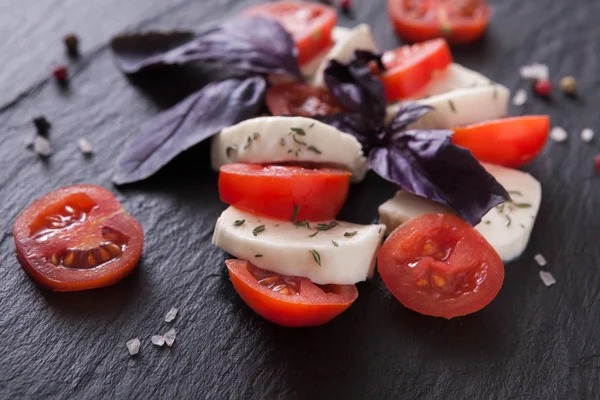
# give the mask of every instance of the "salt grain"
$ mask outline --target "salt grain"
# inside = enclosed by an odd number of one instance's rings
[[[171,329],[163,335],[163,337],[167,345],[167,346],[171,347],[173,344],[176,338],[176,334],[175,329]]]
[[[131,356],[138,354],[140,347],[140,342],[139,338],[135,338],[126,342],[126,345]]]
[[[558,142],[563,142],[567,140],[567,132],[561,127],[558,126],[551,129],[550,133],[550,137],[553,141]]]
[[[543,267],[547,265],[547,262],[545,258],[542,254],[539,253],[534,256],[534,258],[535,262],[541,267]]]
[[[521,106],[525,104],[527,100],[527,92],[523,89],[518,89],[514,96],[512,101],[513,105],[517,106]]]
[[[46,157],[52,154],[52,149],[48,140],[42,136],[37,135],[34,141],[34,150],[37,154],[41,156]]]
[[[87,140],[82,138],[83,139],[79,139],[78,144],[81,151],[83,153],[87,155],[92,153],[93,152],[92,145]]]
[[[580,135],[583,142],[588,143],[592,141],[594,137],[594,132],[593,130],[589,128],[586,128],[582,130]]]
[[[546,271],[540,270],[539,273],[540,277],[546,287],[550,286],[556,283],[556,281],[552,274]]]
[[[36,132],[32,132],[34,131],[30,132],[25,135],[23,143],[24,143],[25,147],[29,148],[33,146],[37,135]]]
[[[167,313],[164,318],[164,321],[168,323],[172,322],[176,317],[178,312],[178,309],[176,308],[171,308]]]
[[[153,335],[151,338],[152,345],[153,344],[157,346],[163,346],[165,342],[165,338],[161,335]]]
[[[547,65],[538,63],[535,63],[530,65],[526,65],[520,68],[520,76],[524,79],[541,80],[545,80],[549,79],[549,69]]]

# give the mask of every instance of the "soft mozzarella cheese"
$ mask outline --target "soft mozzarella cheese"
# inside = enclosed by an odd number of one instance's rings
[[[249,163],[255,163],[308,162],[344,168],[352,172],[352,180],[356,182],[363,179],[367,170],[367,161],[363,154],[361,145],[353,136],[342,132],[330,125],[306,117],[278,117],[260,117],[244,121],[238,124],[223,129],[220,133],[213,137],[211,154],[213,167],[216,171],[223,165],[236,162]]]
[[[309,61],[301,66],[301,72],[305,79],[308,81],[312,80],[321,65],[326,58],[333,47],[333,45],[318,54]],[[344,40],[350,31],[350,29],[342,27],[334,27],[332,34],[332,40],[334,44],[342,40]]]
[[[304,226],[297,226],[289,221],[280,221],[247,213],[230,206],[217,220],[212,242],[218,247],[238,258],[247,260],[260,268],[285,275],[305,277],[318,284],[355,284],[372,276],[377,252],[384,234],[385,225],[360,225],[338,221],[336,226],[330,229],[321,231],[316,231],[317,222],[310,222],[311,230]],[[314,237],[308,236],[318,232]]]
[[[512,200],[492,209],[482,218],[482,222],[475,227],[495,249],[504,261],[509,261],[514,259],[522,253],[526,247],[538,212],[541,200],[541,185],[537,180],[527,173],[517,170],[490,164],[482,164],[507,190],[511,195]],[[455,213],[449,208],[440,204],[404,191],[400,191],[391,199],[382,204],[379,208],[380,221],[386,225],[388,233],[409,219],[427,213],[438,212]]]
[[[454,90],[482,86],[490,86],[490,79],[479,73],[455,63],[452,63],[449,67],[442,71],[437,71],[434,77],[428,85],[422,90],[417,98],[421,98],[434,96]]]
[[[333,47],[322,61],[314,76],[312,84],[318,87],[325,87],[324,76],[324,72],[330,60],[335,60],[341,62],[349,62],[352,58],[356,50],[365,50],[377,52],[377,47],[370,28],[367,24],[361,24],[346,32],[341,31],[336,34],[338,40]]]

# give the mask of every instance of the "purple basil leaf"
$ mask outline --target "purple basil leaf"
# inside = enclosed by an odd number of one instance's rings
[[[479,223],[482,216],[495,206],[507,200],[509,196],[504,187],[497,182],[466,149],[453,145],[451,141],[451,131],[435,130],[431,131],[411,130],[394,134],[388,146],[373,148],[369,154],[369,166],[384,179],[397,184],[403,189],[415,194],[449,206],[457,211],[462,218],[473,226]]]
[[[157,32],[154,31],[150,32],[135,34],[125,34],[114,37],[111,41],[111,48],[113,52],[119,68],[126,73],[134,73],[148,67],[161,65],[164,54],[190,41],[194,38],[195,34],[191,32],[180,31],[164,32]]]
[[[406,102],[401,105],[398,111],[394,117],[393,117],[388,126],[388,130],[391,132],[397,132],[404,129],[411,124],[415,122],[434,108],[426,105],[419,104],[412,102]]]
[[[354,113],[360,113],[364,118],[369,119],[378,124],[382,122],[385,116],[386,110],[386,102],[384,88],[380,79],[374,75],[369,66],[369,61],[375,61],[380,63],[380,56],[370,52],[364,51],[356,51],[352,60],[347,64],[341,63],[335,60],[331,60],[324,72],[324,79],[330,91],[340,105]]]
[[[113,178],[114,184],[122,184],[136,182],[151,176],[182,152],[214,135],[224,128],[255,116],[262,107],[267,84],[261,76],[244,79],[230,79],[209,84],[199,91],[191,95],[173,107],[157,115],[145,123],[139,132],[126,146],[118,161],[116,174]]]

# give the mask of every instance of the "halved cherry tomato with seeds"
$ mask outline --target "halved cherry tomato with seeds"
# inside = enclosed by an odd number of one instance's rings
[[[490,15],[489,7],[484,0],[388,0],[388,10],[396,33],[403,39],[410,42],[420,42],[441,37],[446,38],[451,44],[464,44],[473,42],[482,36],[488,24]]]
[[[328,115],[345,111],[342,107],[338,105],[334,98],[328,91],[313,87],[302,83],[291,82],[276,85],[271,87],[267,90],[265,101],[272,115],[277,116],[284,115],[305,116],[310,117],[316,115]]]
[[[448,319],[473,313],[487,306],[497,295],[502,285],[504,277],[504,268],[500,257],[487,241],[473,228],[461,219],[455,216],[446,214],[427,214],[412,219],[395,229],[382,246],[378,256],[378,270],[388,290],[406,307],[424,315],[443,317]]]
[[[13,233],[19,262],[32,279],[41,285],[56,291],[75,291],[101,287],[113,284],[124,278],[135,268],[142,252],[144,237],[143,231],[139,223],[124,210],[112,193],[101,187],[90,185],[73,185],[54,190],[34,202],[19,215],[13,226]]]
[[[316,169],[305,168],[294,166],[286,166],[251,164],[228,164],[220,167],[219,182],[219,193],[222,201],[242,210],[282,220],[290,221],[295,216],[298,221],[306,219],[313,221],[320,221],[334,219],[342,207],[348,195],[350,174],[346,171],[328,168]]]
[[[258,16],[277,20],[292,36],[298,49],[298,61],[300,65],[304,64],[323,51],[332,46],[333,42],[331,36],[332,31],[336,24],[337,16],[335,9],[326,5],[295,1],[279,1],[268,4],[261,4],[253,6],[243,12],[244,15],[251,16]]]
[[[274,323],[289,327],[318,326],[330,321],[348,308],[358,298],[358,292],[355,285],[317,285],[306,278],[285,276],[261,269],[244,260],[231,259],[226,261],[230,277],[235,288],[240,296],[249,307],[264,318]]]

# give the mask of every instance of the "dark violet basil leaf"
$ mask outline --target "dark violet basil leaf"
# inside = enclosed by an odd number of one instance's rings
[[[382,123],[386,112],[386,102],[384,88],[380,79],[374,75],[369,66],[369,61],[375,61],[381,63],[380,56],[370,52],[364,51],[356,51],[352,60],[347,64],[341,63],[335,60],[331,60],[324,72],[324,79],[330,91],[340,105],[352,112],[361,114],[366,119],[378,123]]]
[[[388,132],[397,132],[403,130],[408,126],[412,124],[418,120],[434,108],[430,106],[424,105],[411,102],[402,103],[398,111],[394,117],[393,117],[388,126]]]
[[[244,79],[230,79],[209,84],[199,91],[191,95],[173,107],[157,115],[145,123],[139,132],[126,146],[118,161],[116,175],[112,178],[115,184],[131,183],[142,180],[152,175],[182,152],[210,137],[226,127],[256,116],[262,106],[267,85],[261,76]]]
[[[226,68],[250,73],[291,75],[302,81],[297,59],[297,48],[290,34],[276,21],[259,17],[237,17],[199,34],[194,39],[163,53],[151,53],[149,57],[145,59],[135,58],[136,63],[129,62],[124,64],[121,59],[124,53],[116,53],[121,68],[128,73],[136,72],[149,67],[160,65],[184,64],[194,62],[217,65]],[[130,67],[124,70],[123,65]]]
[[[473,226],[479,223],[482,216],[495,206],[509,199],[509,193],[481,165],[468,150],[451,144],[451,131],[436,130],[430,131],[411,130],[394,134],[388,147],[373,148],[369,155],[369,166],[384,179],[397,184],[403,189],[415,194],[449,206],[457,211],[462,218]]]
[[[148,67],[161,65],[165,53],[178,47],[190,41],[194,38],[195,34],[191,32],[180,31],[164,32],[157,32],[153,31],[144,33],[118,35],[111,40],[111,48],[114,54],[118,66],[124,73],[134,73]]]

